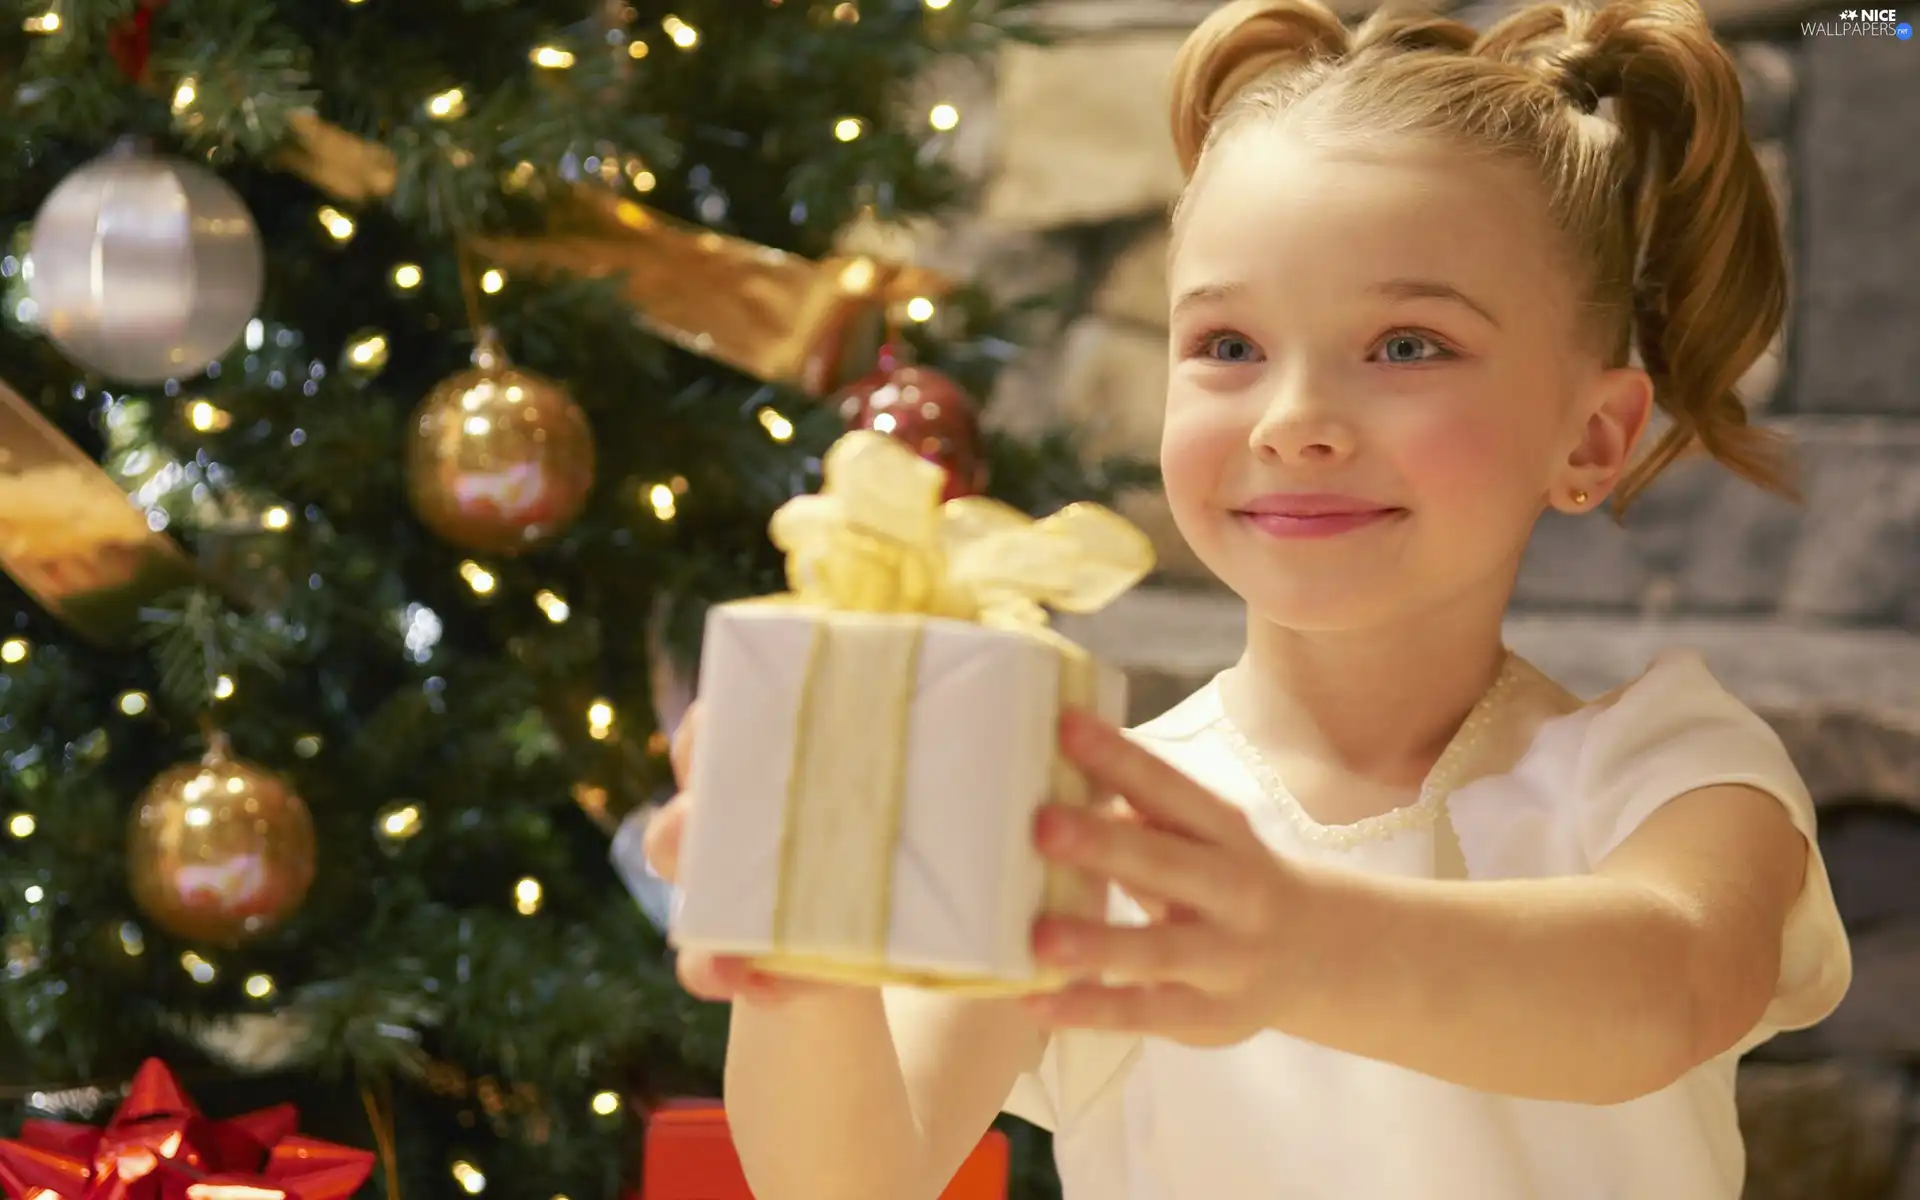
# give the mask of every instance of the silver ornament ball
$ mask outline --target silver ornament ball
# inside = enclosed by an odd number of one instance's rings
[[[259,233],[240,196],[216,175],[191,163],[152,156],[127,143],[73,172],[53,190],[34,218],[28,286],[40,322],[48,337],[75,362],[121,383],[148,384],[197,375],[234,345],[258,310],[264,282],[263,250]]]

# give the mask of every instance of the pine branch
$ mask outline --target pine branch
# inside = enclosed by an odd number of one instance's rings
[[[146,637],[154,646],[163,694],[177,711],[192,713],[206,712],[222,695],[221,681],[235,678],[243,666],[252,666],[278,678],[281,668],[278,660],[288,647],[286,631],[271,620],[251,619],[231,609],[223,600],[208,590],[195,588],[165,596],[142,614]]]

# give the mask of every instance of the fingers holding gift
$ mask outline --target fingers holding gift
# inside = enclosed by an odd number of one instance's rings
[[[1156,755],[1131,740],[1118,727],[1087,711],[1069,710],[1061,714],[1060,741],[1063,752],[1085,774],[1096,790],[1120,797],[1146,824],[1174,829],[1204,841],[1227,845],[1240,845],[1252,836],[1242,811],[1208,791]]]
[[[1160,911],[1185,910],[1206,916],[1231,928],[1248,928],[1265,915],[1257,907],[1260,880],[1254,857],[1108,812],[1050,804],[1039,812],[1035,830],[1036,843],[1042,854],[1090,875],[1115,882],[1130,895],[1150,899]]]

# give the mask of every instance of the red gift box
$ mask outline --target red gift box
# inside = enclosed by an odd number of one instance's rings
[[[649,1116],[641,1193],[635,1200],[755,1200],[745,1180],[728,1131],[723,1106],[716,1100],[681,1100],[658,1107]],[[1009,1171],[1009,1147],[1004,1133],[990,1130],[956,1174],[942,1196],[942,1200],[1006,1200]]]

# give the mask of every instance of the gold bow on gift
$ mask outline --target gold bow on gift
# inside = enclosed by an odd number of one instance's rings
[[[851,612],[912,613],[970,621],[998,628],[1038,632],[1047,626],[1046,608],[1082,614],[1103,608],[1144,578],[1156,563],[1149,537],[1116,513],[1094,503],[1076,503],[1038,522],[1003,502],[972,496],[941,502],[946,473],[892,437],[874,431],[855,431],[841,438],[825,454],[821,493],[794,497],[776,512],[769,526],[773,543],[786,554],[790,594],[780,600]]]

